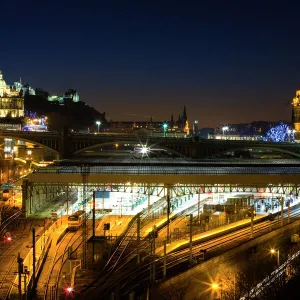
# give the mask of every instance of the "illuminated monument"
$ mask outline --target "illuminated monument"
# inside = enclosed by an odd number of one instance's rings
[[[19,89],[12,88],[6,84],[6,83],[3,78],[2,71],[0,71],[0,118],[20,118],[24,116],[24,105],[23,90]]]
[[[292,106],[292,122],[294,127],[295,133],[295,139],[298,140],[300,139],[300,90],[298,90],[296,91],[296,95],[293,99]]]
[[[48,96],[48,101],[53,102],[53,101],[57,101],[60,105],[64,105],[67,100],[68,102],[68,100],[76,103],[79,102],[79,93],[78,95],[77,91],[70,89],[70,90],[65,93],[65,94],[61,96],[53,95],[52,96]]]

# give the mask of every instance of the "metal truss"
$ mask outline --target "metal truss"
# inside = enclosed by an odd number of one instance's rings
[[[167,185],[163,183],[159,184],[153,184],[137,183],[133,184],[115,183],[91,183],[85,182],[87,196],[88,195],[96,190],[115,192],[123,192],[157,196],[161,197],[166,196],[166,190],[169,186],[172,197],[176,197],[191,194],[214,193],[241,193],[245,192],[252,193],[263,193],[286,194],[293,194],[298,195],[300,191],[300,185],[296,184],[271,184],[267,185],[259,184],[201,184],[183,184]],[[83,187],[83,183],[78,184],[50,183],[30,183],[28,186],[28,194],[29,198],[37,197],[38,195],[43,194],[47,195],[48,200],[49,199],[53,198],[63,192],[68,188],[69,190],[81,188]]]

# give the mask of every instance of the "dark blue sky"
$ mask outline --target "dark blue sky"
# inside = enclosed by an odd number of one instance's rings
[[[8,84],[21,77],[35,87],[40,87],[54,94],[63,92],[69,88],[77,89],[82,100],[115,120],[147,120],[151,114],[157,120],[169,119],[172,112],[176,118],[186,104],[190,124],[197,118],[201,127],[207,127],[236,122],[247,122],[255,120],[291,120],[290,104],[296,89],[300,88],[300,4],[295,1],[118,1],[109,0],[74,1],[29,1],[7,1],[1,4],[1,28],[0,67]]]

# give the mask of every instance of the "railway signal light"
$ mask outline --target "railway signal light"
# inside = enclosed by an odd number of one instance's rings
[[[104,226],[104,230],[110,230],[110,223],[105,223]]]
[[[7,243],[11,242],[12,238],[10,234],[8,233],[6,233],[4,237],[4,243]]]
[[[70,286],[66,288],[65,289],[65,290],[67,294],[71,294],[73,292],[73,288]]]

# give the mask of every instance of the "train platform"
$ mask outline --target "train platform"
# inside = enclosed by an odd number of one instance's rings
[[[158,227],[163,224],[167,222],[167,216],[168,215],[164,214],[156,218],[154,218],[151,222],[144,226],[141,224],[142,229],[141,230],[141,236],[146,236],[153,230],[154,226]],[[182,211],[191,207],[195,206],[195,210],[198,202],[198,197],[197,195],[188,200],[186,200],[180,205],[178,205],[178,207],[174,209],[170,215],[170,220]],[[202,199],[204,200],[201,200],[200,204],[201,208],[207,199]]]
[[[52,241],[47,257],[45,261],[41,272],[37,282],[37,295],[39,295],[43,293],[45,289],[45,283],[47,282],[47,278],[49,274],[49,269],[53,261],[55,252],[57,247],[58,240],[63,236],[67,229],[68,224],[68,220],[67,216],[62,216],[62,218],[60,218],[49,227],[45,234],[46,240],[47,240],[48,236]],[[41,253],[37,253],[36,258],[37,262]]]
[[[198,241],[202,239],[207,239],[208,237],[212,237],[212,236],[226,231],[242,225],[250,225],[251,221],[250,217],[249,219],[246,219],[242,220],[226,225],[221,226],[217,228],[204,232],[194,235],[193,236],[193,242]],[[167,253],[174,251],[183,245],[188,245],[190,240],[186,239],[182,239],[175,242],[171,243],[166,246]],[[156,249],[156,255],[162,256],[164,251],[164,247],[160,247]],[[265,216],[266,215],[257,215],[253,220],[257,220]]]
[[[272,209],[272,203],[274,201],[268,200],[264,200],[262,204],[262,201],[256,202],[255,206],[256,214],[259,215],[263,214],[262,215],[274,213],[281,211],[281,205],[277,202],[275,207],[274,205]],[[300,197],[295,198],[290,200],[290,207],[292,207],[300,203]],[[287,209],[287,204],[285,201],[284,205],[284,209]],[[269,208],[270,206],[271,208]]]
[[[128,215],[122,216],[122,217],[109,214],[103,217],[100,221],[96,229],[96,235],[99,236],[103,236],[104,234],[104,224],[110,223],[110,230],[106,230],[105,235],[118,236],[122,234],[126,229],[129,223],[135,215]]]
[[[43,252],[44,248],[49,242],[49,240],[52,240],[51,246],[49,250],[48,257],[45,262],[45,264],[38,281],[38,284],[44,281],[43,273],[45,277],[48,273],[44,270],[47,270],[47,262],[52,256],[55,251],[56,247],[57,240],[61,237],[66,230],[67,226],[67,216],[63,216],[63,217],[59,219],[51,225],[45,232],[38,230],[36,232],[36,262],[38,263],[40,259]],[[29,274],[32,274],[32,261],[33,251],[32,246],[26,249],[30,249],[27,254],[22,257],[24,260],[23,264],[28,267]],[[18,292],[17,288],[13,288],[11,292],[12,295],[16,295]],[[18,277],[16,274],[15,279],[13,283],[18,284]]]

